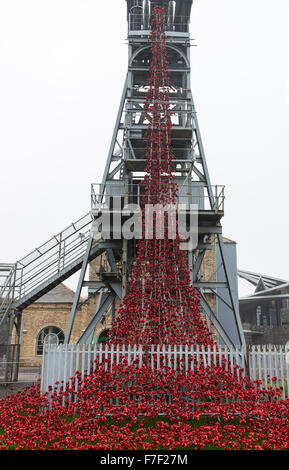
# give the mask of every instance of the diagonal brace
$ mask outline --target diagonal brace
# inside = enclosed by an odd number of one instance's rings
[[[106,312],[112,302],[114,301],[115,297],[115,293],[111,292],[102,302],[97,310],[95,315],[88,326],[83,334],[78,341],[78,344],[82,344],[86,342],[86,340],[90,337],[99,321],[104,313]]]
[[[92,247],[93,241],[93,234],[91,233],[90,237],[88,240],[88,242],[85,254],[83,260],[77,288],[74,298],[69,321],[66,332],[65,337],[64,344],[68,344],[70,339],[73,326],[75,318],[76,312],[80,297],[81,292],[83,285],[88,263],[89,263],[89,255]]]

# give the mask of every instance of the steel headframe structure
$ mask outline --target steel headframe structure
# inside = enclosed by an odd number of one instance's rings
[[[237,277],[237,272],[230,271],[228,256],[222,236],[221,218],[224,214],[224,186],[212,186],[210,178],[191,89],[191,79],[190,54],[191,42],[189,28],[192,0],[166,1],[139,1],[127,0],[128,44],[128,68],[102,181],[100,184],[92,184],[92,216],[96,219],[107,209],[112,217],[116,214],[111,201],[114,196],[120,196],[122,201],[120,209],[122,220],[126,218],[122,208],[129,203],[140,204],[139,183],[144,178],[145,162],[145,153],[144,138],[148,123],[145,110],[146,85],[151,57],[150,40],[150,24],[152,7],[156,5],[167,6],[167,18],[166,39],[171,86],[170,93],[171,110],[174,115],[172,122],[172,145],[174,170],[179,189],[178,198],[181,203],[198,205],[198,244],[196,248],[188,252],[188,263],[192,271],[191,282],[201,295],[201,305],[203,312],[214,325],[222,342],[228,345],[245,343],[239,312],[238,294],[234,288],[231,276]],[[94,243],[92,234],[87,246],[86,255],[83,262],[74,304],[66,334],[66,342],[69,342],[82,287],[88,285],[91,292],[95,289],[99,289],[100,295],[96,314],[79,342],[89,341],[97,324],[110,305],[114,303],[117,296],[122,300],[126,293],[130,280],[131,269],[136,255],[136,241],[123,238],[116,240],[104,240],[109,246],[106,251],[109,269],[102,273],[101,281],[90,283],[84,280],[90,253]],[[204,279],[203,265],[206,253],[213,248],[219,252],[220,264],[208,279]],[[206,298],[207,293],[214,294],[226,310],[226,318],[220,321]]]
[[[151,57],[150,40],[150,26],[151,12],[154,5],[164,5],[167,9],[166,43],[171,86],[169,95],[172,115],[171,141],[173,154],[174,175],[178,185],[178,201],[188,206],[198,204],[198,236],[197,247],[188,252],[188,265],[192,272],[191,282],[200,294],[202,311],[215,327],[218,333],[220,342],[229,345],[245,343],[239,312],[238,293],[236,287],[237,271],[222,236],[221,220],[224,215],[224,186],[212,186],[191,89],[191,77],[190,56],[191,42],[189,29],[192,0],[156,1],[127,0],[128,41],[128,68],[101,184],[92,184],[91,197],[91,211],[54,236],[14,264],[0,266],[0,331],[4,328],[8,337],[8,349],[11,339],[13,324],[16,328],[17,342],[20,343],[22,311],[33,302],[78,271],[79,278],[64,342],[69,343],[77,311],[82,304],[81,293],[84,287],[88,288],[88,299],[98,296],[96,312],[90,323],[78,342],[83,343],[92,341],[96,325],[110,308],[113,317],[117,298],[122,300],[129,286],[132,265],[136,256],[136,239],[129,240],[120,236],[115,239],[101,237],[90,228],[100,213],[106,210],[111,218],[119,215],[111,205],[112,198],[117,195],[121,201],[120,213],[122,222],[130,216],[121,209],[130,202],[140,205],[139,182],[143,179],[146,161],[144,139],[148,123],[145,114],[146,85]],[[97,281],[86,280],[86,274],[89,263],[104,253],[107,269],[100,274]],[[206,276],[205,262],[206,254],[212,251],[216,253],[215,271]],[[218,303],[217,313],[209,302],[208,295],[213,295]]]

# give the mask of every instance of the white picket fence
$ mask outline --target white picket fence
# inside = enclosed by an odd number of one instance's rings
[[[141,346],[116,346],[101,343],[93,345],[46,345],[43,354],[41,385],[42,393],[48,392],[49,386],[55,387],[55,383],[59,382],[58,388],[62,385],[69,384],[71,378],[75,376],[76,371],[80,372],[82,381],[86,374],[89,374],[94,366],[96,360],[104,364],[107,369],[119,364],[126,358],[128,365],[137,360],[140,368],[145,360],[153,369],[167,366],[176,370],[181,369],[186,371],[202,364],[206,367],[215,364],[221,364],[223,357],[228,361],[226,367],[239,377],[243,373],[249,375],[251,380],[262,380],[261,388],[278,385],[283,387],[283,399],[289,397],[288,389],[289,379],[289,354],[284,346],[273,346],[229,347],[219,346],[214,348],[199,346],[190,347],[186,346],[161,345],[152,345],[146,350]]]

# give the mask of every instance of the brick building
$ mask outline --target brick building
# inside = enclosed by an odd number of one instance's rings
[[[61,283],[23,311],[20,354],[20,361],[33,365],[39,365],[41,362],[44,342],[59,344],[63,343],[67,326],[69,319],[74,297],[74,292],[69,288],[65,284]],[[80,307],[77,312],[76,317],[71,336],[71,343],[76,343],[93,317],[97,303],[97,298],[92,298],[89,303],[85,303],[85,299],[81,298]],[[96,327],[93,341],[96,342],[105,339],[105,334],[111,326],[111,315],[108,311]],[[15,337],[12,337],[12,345],[15,341]]]
[[[74,297],[74,292],[62,283],[43,296],[23,311],[21,340],[20,359],[35,365],[40,364],[42,354],[44,341],[51,343],[62,343],[63,341]],[[87,310],[85,304],[80,310],[72,334],[72,340],[75,341],[78,339],[80,331],[85,328],[87,321]]]

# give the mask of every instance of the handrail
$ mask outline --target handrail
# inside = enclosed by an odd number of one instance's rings
[[[33,250],[25,256],[16,262],[22,265],[26,266],[28,265],[23,263],[23,261],[27,258],[33,254],[37,252],[41,254],[42,255],[44,254],[51,249],[56,246],[58,246],[59,242],[57,243],[54,242],[54,245],[49,248],[45,251],[41,252],[42,247],[55,240],[56,240],[56,237],[60,236],[72,227],[74,228],[74,232],[70,234],[66,237],[61,239],[63,240],[62,241],[67,238],[68,238],[74,233],[78,231],[79,229],[84,227],[88,225],[91,221],[91,217],[90,213],[88,213],[84,216],[80,218],[75,222],[70,225],[60,232],[52,237],[47,241],[38,247]],[[89,217],[90,220],[84,224],[78,229],[75,228],[75,225],[82,220]]]
[[[151,24],[143,25],[143,15],[138,13],[129,13],[128,24],[128,31],[139,31],[143,33],[147,31],[148,33],[151,29]],[[173,25],[168,24],[167,20],[166,31],[169,32],[178,33],[180,32],[185,33],[189,33],[189,17],[184,15],[180,16],[175,16],[174,23]],[[168,17],[166,14],[166,18],[168,21]]]
[[[3,323],[4,319],[14,304],[33,291],[36,287],[41,285],[66,268],[83,255],[86,249],[86,243],[90,234],[91,225],[93,218],[90,212],[77,220],[60,232],[13,264],[2,285],[0,291],[0,325]]]
[[[195,204],[199,205],[199,210],[218,212],[224,212],[225,190],[225,186],[221,185],[208,186],[201,183],[192,181],[190,184],[181,184],[178,190],[178,195],[177,204],[183,204],[187,205],[191,204]],[[110,184],[106,185],[103,192],[102,184],[94,183],[91,186],[91,209],[106,209],[113,198],[126,198],[126,204],[138,204],[140,207],[148,196],[142,193],[139,184],[130,184],[126,190],[123,182],[119,181],[111,181]],[[210,203],[211,202],[210,193],[214,194],[214,204],[212,210]],[[99,203],[99,194],[104,193],[104,202]],[[123,183],[123,186],[116,186],[113,188],[114,183]],[[117,190],[119,194],[115,194]]]

